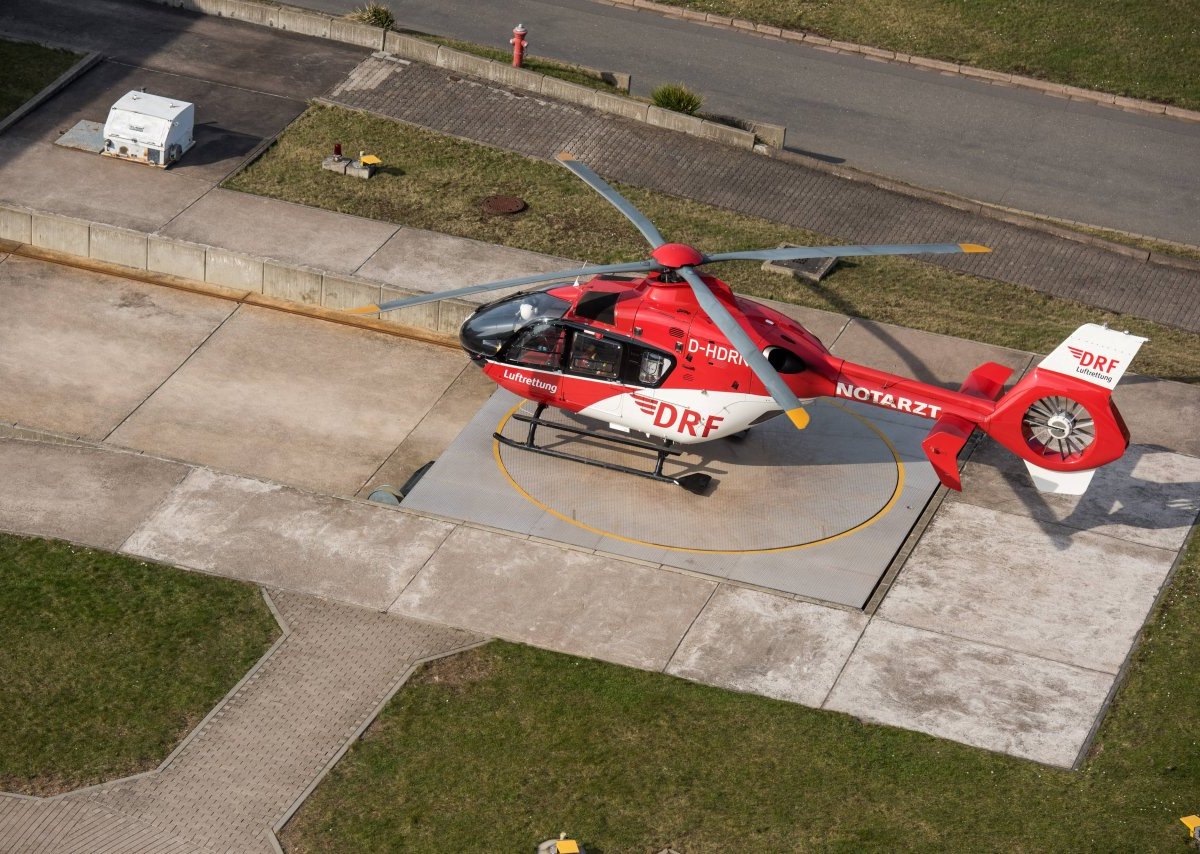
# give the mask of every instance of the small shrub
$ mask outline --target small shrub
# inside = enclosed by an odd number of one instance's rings
[[[693,115],[699,110],[702,104],[702,97],[681,84],[665,84],[656,88],[651,95],[653,103],[660,108]]]
[[[355,9],[346,16],[350,19],[362,23],[390,30],[395,26],[396,20],[389,7],[380,3],[370,3]]]

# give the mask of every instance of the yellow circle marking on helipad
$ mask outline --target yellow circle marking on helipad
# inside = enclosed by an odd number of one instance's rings
[[[564,515],[528,493],[513,477],[508,470],[500,453],[501,443],[493,438],[493,455],[500,471],[509,484],[529,502],[555,517],[574,526],[605,537],[645,547],[680,552],[706,554],[762,554],[783,552],[803,549],[831,542],[853,534],[872,525],[890,512],[902,493],[905,480],[905,467],[897,450],[887,436],[870,420],[833,401],[824,401],[858,420],[878,436],[892,455],[896,468],[896,482],[892,493],[888,499],[872,516],[841,532],[808,542],[768,548],[729,550],[692,548],[662,544],[629,537],[613,532],[604,530]],[[499,422],[495,432],[500,434],[514,414],[526,403],[522,400],[512,407]]]

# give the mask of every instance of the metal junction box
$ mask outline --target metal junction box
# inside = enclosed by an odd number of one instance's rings
[[[193,104],[134,90],[121,97],[111,108],[103,132],[103,155],[138,161],[163,168],[177,161],[194,145],[193,135],[195,110]]]

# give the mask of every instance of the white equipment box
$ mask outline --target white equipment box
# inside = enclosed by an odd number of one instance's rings
[[[117,101],[111,109],[103,130],[104,142],[102,154],[137,161],[164,168],[177,161],[194,145],[193,135],[195,110],[193,104],[135,90],[129,92]]]

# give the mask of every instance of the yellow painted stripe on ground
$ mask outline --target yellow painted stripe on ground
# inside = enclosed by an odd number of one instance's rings
[[[765,554],[795,551],[831,542],[851,535],[870,526],[888,514],[897,503],[903,491],[906,478],[906,469],[898,451],[888,437],[870,420],[833,401],[826,401],[828,405],[836,407],[860,421],[880,438],[892,455],[896,469],[896,481],[892,492],[888,499],[873,515],[847,530],[808,542],[776,547],[755,549],[725,550],[681,547],[639,540],[595,527],[559,512],[531,495],[519,484],[508,470],[501,455],[502,444],[497,440],[493,440],[493,456],[500,472],[508,484],[530,503],[560,520],[589,532],[619,541],[646,547],[677,552],[707,554]],[[511,418],[527,401],[521,400],[508,411],[498,424],[496,432],[501,434]],[[516,449],[516,453],[529,453]],[[673,488],[667,484],[662,484],[666,488]]]

